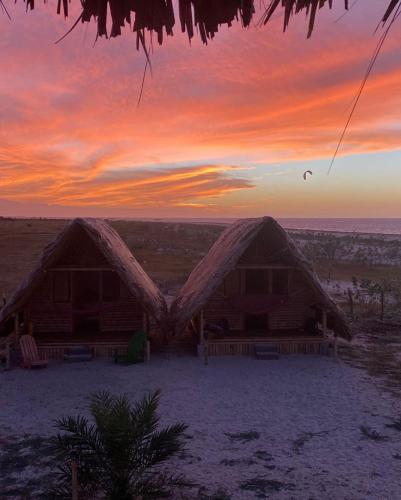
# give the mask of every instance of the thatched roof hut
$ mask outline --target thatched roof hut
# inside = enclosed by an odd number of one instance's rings
[[[241,22],[243,27],[248,27],[255,16],[255,0],[176,0],[120,0],[81,0],[82,11],[75,25],[79,22],[89,22],[94,19],[97,24],[97,36],[108,36],[115,37],[121,35],[121,29],[128,23],[137,35],[137,45],[145,47],[144,37],[146,31],[157,34],[158,43],[162,44],[164,35],[173,35],[173,28],[178,17],[182,31],[187,33],[190,40],[197,31],[204,43],[213,38],[223,24],[230,26],[234,22]],[[284,19],[284,30],[288,26],[291,16],[301,13],[305,13],[309,20],[308,36],[311,35],[318,10],[324,7],[332,8],[333,0],[271,0],[269,6],[264,9],[262,16],[258,15],[256,21],[263,25],[268,23],[275,12],[282,11]],[[401,0],[388,0],[388,7],[381,21],[385,23],[397,12],[401,4]],[[69,16],[69,0],[58,0],[57,7],[57,12]],[[35,5],[35,0],[24,0],[28,9],[33,9]],[[345,10],[349,7],[349,0],[344,0]],[[111,27],[108,26],[109,17],[111,21]],[[5,0],[0,5],[5,5]]]
[[[275,261],[285,263],[296,268],[307,285],[314,306],[326,311],[331,330],[346,339],[350,339],[350,334],[345,317],[338,307],[322,287],[310,264],[299,250],[285,230],[272,217],[262,217],[264,218],[243,219],[236,222],[226,229],[193,271],[172,305],[171,310],[172,321],[176,328],[176,332],[182,332],[191,320],[205,305],[216,291],[228,274],[235,269],[242,256],[263,231],[267,238],[265,245],[273,248]],[[268,248],[262,248],[262,252],[268,252]]]
[[[137,261],[115,230],[107,224],[104,220],[77,218],[70,223],[57,237],[54,241],[46,247],[40,261],[34,270],[29,274],[9,301],[0,311],[0,327],[14,314],[24,309],[25,304],[46,277],[49,271],[57,262],[67,246],[71,244],[71,240],[75,239],[74,244],[76,248],[83,244],[82,233],[90,239],[94,246],[118,275],[122,282],[150,316],[159,324],[163,324],[166,316],[166,305],[163,295]]]

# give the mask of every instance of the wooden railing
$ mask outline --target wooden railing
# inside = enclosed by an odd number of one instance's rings
[[[208,356],[233,356],[238,355],[253,356],[255,352],[255,344],[276,344],[279,354],[328,354],[329,348],[329,343],[327,339],[321,338],[302,337],[296,339],[292,338],[262,339],[263,338],[253,339],[238,339],[210,340],[208,343]]]

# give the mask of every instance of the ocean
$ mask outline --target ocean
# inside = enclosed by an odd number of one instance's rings
[[[300,229],[322,231],[347,232],[351,233],[390,234],[401,235],[401,218],[277,218],[280,224],[287,229]],[[167,221],[175,222],[229,224],[237,219],[231,218],[174,218]],[[151,219],[154,220],[164,220],[162,219]]]
[[[382,234],[394,234],[401,235],[401,218],[371,218],[373,219],[364,218],[292,218],[277,219],[282,226],[288,229],[302,229],[326,231],[347,232]]]

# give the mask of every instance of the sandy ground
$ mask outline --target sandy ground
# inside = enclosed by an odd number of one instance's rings
[[[126,392],[134,401],[148,391],[158,388],[162,390],[161,414],[163,423],[185,422],[188,426],[186,452],[170,465],[200,486],[186,493],[186,498],[220,498],[337,499],[401,499],[401,432],[388,425],[401,416],[401,402],[380,389],[376,381],[363,371],[326,357],[295,356],[269,362],[245,358],[212,358],[209,367],[204,367],[197,358],[181,357],[168,359],[154,357],[148,365],[122,367],[103,360],[80,364],[54,364],[42,371],[14,370],[0,374],[0,441],[3,450],[0,459],[0,498],[12,498],[12,494],[37,492],[28,498],[40,498],[39,489],[54,476],[46,453],[47,437],[55,432],[53,422],[59,416],[86,412],[90,394],[103,388],[117,394]],[[44,476],[38,484],[38,473]]]

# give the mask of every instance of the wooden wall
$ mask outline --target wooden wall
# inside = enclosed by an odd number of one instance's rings
[[[48,275],[32,296],[30,301],[26,304],[25,309],[27,320],[33,322],[35,332],[42,333],[69,333],[73,332],[73,310],[71,302],[65,303],[57,303],[53,302],[52,291],[53,287],[52,278],[52,274],[48,272]],[[143,308],[122,284],[122,291],[120,299],[112,302],[99,303],[100,315],[100,329],[105,332],[120,331],[134,331],[143,328]]]
[[[217,290],[210,298],[203,310],[204,318],[204,323],[213,323],[225,317],[228,321],[231,330],[241,330],[243,326],[242,313],[232,307],[227,298],[223,294],[221,290]]]
[[[50,272],[39,287],[35,291],[32,296],[30,301],[25,305],[25,310],[28,321],[32,321],[35,331],[43,333],[59,332],[62,333],[72,332],[72,307],[71,303],[54,303],[52,296],[52,277]]]
[[[312,300],[305,288],[301,287],[296,287],[291,292],[292,294],[284,305],[277,306],[268,313],[269,321],[269,327],[272,330],[289,329],[298,329],[302,328],[307,318],[311,313],[309,306]],[[223,318],[227,318],[231,330],[243,330],[243,315],[239,310],[234,308],[220,290],[217,290],[211,297],[203,309],[205,323],[214,323]]]
[[[101,330],[106,332],[109,331],[134,331],[143,328],[143,310],[140,304],[133,298],[121,299],[119,301],[105,304],[101,316]]]
[[[290,273],[289,288],[289,297],[286,304],[278,307],[269,312],[269,325],[271,330],[292,329],[302,329],[306,320],[311,313],[309,306],[313,301],[313,297],[300,271],[295,270]]]
[[[289,294],[285,304],[271,309],[268,314],[270,330],[293,330],[302,329],[306,319],[312,314],[309,305],[314,303],[313,295],[301,272],[292,267],[291,258],[282,250],[285,248],[282,242],[270,238],[268,230],[264,230],[252,243],[240,258],[236,269],[227,276],[224,283],[216,290],[204,307],[203,311],[205,323],[213,323],[224,318],[228,320],[231,330],[244,330],[244,314],[231,305],[228,297],[230,293],[245,294],[245,268],[264,268],[268,267],[277,268],[283,267],[288,268],[289,278],[288,284]],[[233,284],[237,281],[239,282],[237,292],[232,290]]]

